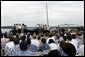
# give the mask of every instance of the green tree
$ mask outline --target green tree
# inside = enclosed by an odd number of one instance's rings
[[[84,32],[84,27],[82,26],[78,27],[77,26],[77,30],[81,31],[82,29]]]

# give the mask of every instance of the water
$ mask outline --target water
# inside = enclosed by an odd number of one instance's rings
[[[1,29],[2,33],[6,33],[5,32],[9,33],[11,29]]]

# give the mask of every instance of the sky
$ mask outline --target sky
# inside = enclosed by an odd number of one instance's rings
[[[27,25],[29,27],[33,27],[37,25],[38,24],[47,24],[46,9],[46,2],[47,2],[48,8],[48,13],[49,25],[52,26],[56,26],[60,24],[76,24],[85,26],[84,25],[84,1],[5,1],[1,1],[1,26],[12,26],[17,23],[21,23],[21,24],[23,23]]]

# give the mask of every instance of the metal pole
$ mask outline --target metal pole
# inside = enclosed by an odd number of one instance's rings
[[[46,4],[46,10],[47,22],[47,27],[49,27],[49,23],[48,16],[48,10],[47,1]]]

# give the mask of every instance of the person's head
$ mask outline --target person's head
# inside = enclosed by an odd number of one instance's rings
[[[36,39],[36,35],[34,33],[33,38],[34,39]]]
[[[14,44],[17,45],[19,44],[19,38],[14,38]]]
[[[57,50],[51,50],[48,54],[48,56],[61,56],[60,52]]]
[[[72,36],[70,35],[68,35],[67,38],[67,40],[71,41],[72,40]]]
[[[18,25],[17,23],[16,26]]]
[[[76,50],[74,45],[70,43],[65,43],[62,47],[63,51],[65,52],[67,56],[75,56],[76,54]]]
[[[76,35],[74,34],[72,34],[72,39],[75,39],[76,37]]]
[[[49,37],[52,37],[52,35],[53,34],[49,33]]]
[[[54,32],[51,34],[54,36],[56,36],[56,33]]]
[[[76,36],[80,36],[82,35],[78,32],[77,31]]]
[[[40,34],[39,36],[38,34],[38,40],[42,39],[41,38]]]
[[[21,42],[20,43],[20,47],[21,51],[26,51],[27,49],[27,42],[23,41]]]
[[[63,36],[64,41],[66,41],[67,40],[67,36]]]
[[[18,25],[21,26],[21,24]]]
[[[71,33],[67,32],[67,35],[71,35]]]
[[[59,38],[59,33],[56,33],[56,36],[58,40]]]
[[[5,32],[4,35],[5,38],[7,38],[7,32]]]
[[[27,39],[27,44],[30,45],[31,43],[31,39]]]
[[[49,42],[49,44],[54,43],[55,43],[53,39],[50,39]]]
[[[14,26],[16,25],[15,23]]]
[[[42,33],[41,36],[42,37],[45,35]]]
[[[41,41],[44,45],[46,43],[46,39],[44,38],[42,38]]]
[[[26,37],[27,36],[22,36],[21,39],[23,41],[25,41]]]
[[[21,25],[24,26],[24,23]]]
[[[19,38],[19,34],[17,32],[16,37],[17,38]]]
[[[20,37],[24,36],[24,33],[20,33]]]
[[[46,33],[45,36],[49,36],[49,33]]]
[[[60,46],[61,49],[66,42],[65,41],[61,41],[59,46]]]
[[[27,33],[27,37],[30,38],[30,33]]]
[[[63,34],[61,32],[59,36],[62,37],[63,37]]]
[[[13,34],[11,33],[9,33],[9,37],[10,41],[13,41]]]

